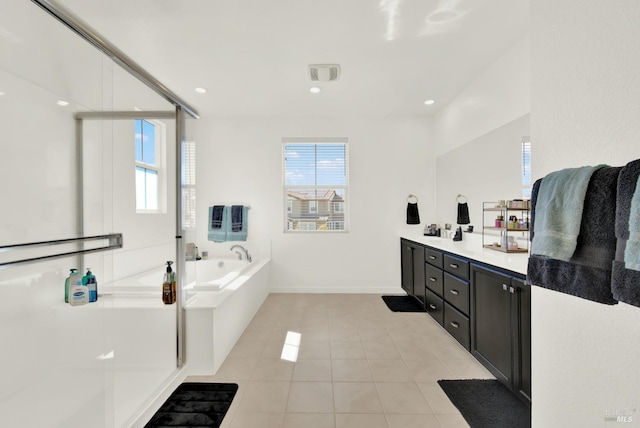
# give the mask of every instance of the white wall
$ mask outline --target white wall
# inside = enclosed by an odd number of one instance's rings
[[[530,73],[529,50],[530,41],[528,36],[518,41],[463,90],[436,115],[434,122],[434,135],[438,157],[530,112],[530,96],[529,85]]]
[[[434,163],[429,121],[422,118],[344,118],[280,119],[276,118],[255,119],[249,118],[203,119],[199,124],[199,140],[197,152],[198,206],[198,245],[201,250],[219,247],[229,248],[231,243],[217,244],[207,242],[207,210],[210,205],[239,203],[251,205],[249,213],[249,239],[272,239],[271,285],[274,291],[327,292],[371,292],[400,291],[399,229],[405,226],[407,197],[410,192],[418,196],[422,224],[435,220],[434,193]],[[348,233],[313,234],[309,233],[284,233],[282,174],[282,137],[345,137],[349,138],[350,174],[350,229]]]
[[[640,3],[635,0],[621,0],[614,2],[594,0],[531,0],[532,32],[531,54],[532,76],[532,150],[534,174],[539,178],[550,172],[567,167],[604,163],[620,166],[639,157],[640,105],[637,98],[640,93],[640,51],[637,44],[640,39]],[[634,420],[626,426],[640,426],[640,366],[637,359],[640,354],[640,308],[622,304],[607,306],[533,286],[532,296],[533,400],[533,427],[603,427],[606,412],[629,411]]]

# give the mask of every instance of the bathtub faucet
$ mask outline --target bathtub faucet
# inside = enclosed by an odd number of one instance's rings
[[[230,249],[230,251],[232,251],[236,248],[240,248],[243,252],[244,250],[245,258],[248,262],[252,262],[252,258],[247,249],[240,245],[233,245]],[[234,251],[238,254],[238,257],[241,261],[242,259],[242,254],[238,251]]]

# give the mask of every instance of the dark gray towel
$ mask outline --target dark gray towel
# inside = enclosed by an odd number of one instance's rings
[[[420,220],[418,208],[418,204],[416,203],[410,203],[410,201],[407,205],[406,222],[408,224],[420,224]]]
[[[530,218],[530,225],[529,229],[530,237],[530,241],[532,241],[534,237],[534,228],[533,228],[535,213],[535,207],[540,186],[542,179],[537,179],[532,186],[532,190],[530,202],[531,209]]]
[[[612,264],[616,249],[615,223],[616,191],[620,167],[604,167],[594,172],[588,185],[575,253],[568,262],[540,256],[530,255],[527,276],[528,283],[605,304],[616,304],[611,289]],[[535,198],[537,194],[536,182],[532,191],[532,210],[530,231],[534,229],[533,224],[535,220]]]
[[[470,222],[469,211],[467,203],[463,203],[458,203],[457,216],[457,224],[461,225],[464,224],[469,224]]]
[[[217,205],[213,206],[211,218],[210,229],[221,229],[222,225],[223,217],[224,205]]]
[[[631,202],[633,196],[636,190],[636,186],[640,175],[640,159],[628,163],[620,172],[618,181],[617,192],[617,204],[615,224],[615,231],[618,239],[615,260],[613,264],[612,283],[612,290],[614,298],[625,303],[640,307],[640,271],[637,271],[625,268],[624,259],[624,255],[629,234],[629,225]]]
[[[231,210],[231,232],[238,232],[242,230],[243,222],[243,205],[232,205]]]

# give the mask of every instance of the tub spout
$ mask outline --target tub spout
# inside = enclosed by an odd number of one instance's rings
[[[230,251],[234,251],[235,247],[236,248],[240,248],[243,251],[245,255],[245,259],[249,262],[253,261],[252,260],[252,258],[247,249],[240,245],[233,245],[230,249]],[[241,261],[242,259],[242,253],[238,252],[240,251],[235,251],[238,255],[238,257]]]

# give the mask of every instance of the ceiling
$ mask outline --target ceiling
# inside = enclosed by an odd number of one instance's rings
[[[316,116],[333,115],[428,116],[438,111],[503,53],[528,33],[529,0],[215,0],[58,0],[137,62],[161,82],[198,110],[201,116]],[[307,65],[316,63],[338,63],[342,71],[339,81],[318,83],[321,93],[313,94],[308,90],[314,85],[308,77]],[[198,94],[193,90],[197,87],[207,88],[207,94]],[[429,107],[424,104],[425,99],[434,99],[435,103]]]

